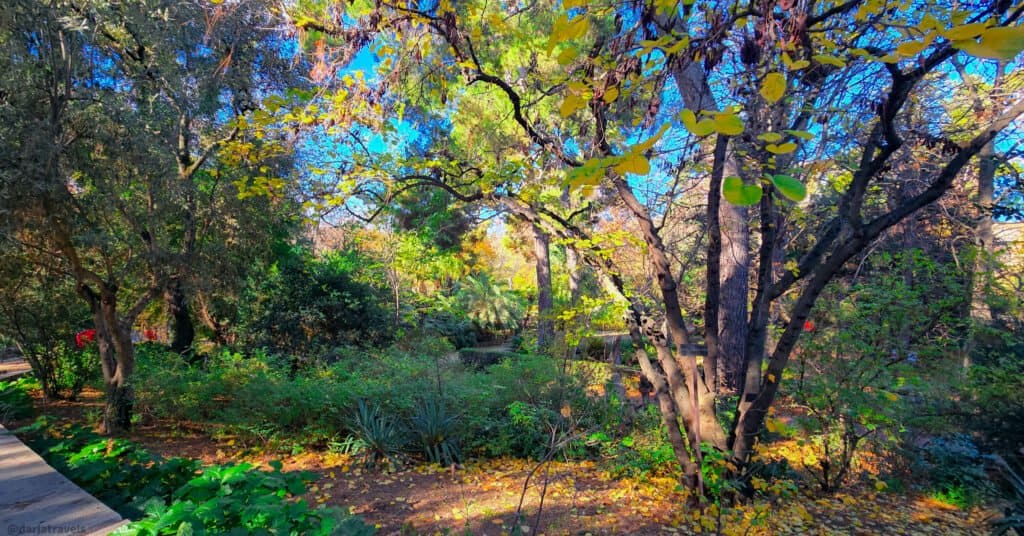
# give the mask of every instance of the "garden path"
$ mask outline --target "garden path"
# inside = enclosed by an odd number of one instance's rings
[[[50,534],[107,535],[126,522],[120,515],[81,489],[59,473],[6,429],[0,425],[0,530],[9,535]]]

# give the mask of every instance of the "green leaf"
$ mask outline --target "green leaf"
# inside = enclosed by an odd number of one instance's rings
[[[759,202],[763,194],[763,191],[760,185],[745,185],[740,177],[732,176],[724,179],[722,185],[722,195],[728,202],[734,205],[743,206],[753,205]]]
[[[787,154],[792,152],[796,150],[797,144],[793,142],[788,142],[780,145],[772,144],[771,143],[766,146],[766,150],[771,153],[776,154]]]
[[[806,198],[807,192],[805,185],[789,175],[773,175],[772,180],[773,184],[780,194],[793,201],[798,202]]]
[[[607,161],[602,158],[596,158],[585,161],[583,165],[572,169],[567,172],[566,177],[567,182],[572,189],[588,186],[593,186],[599,184],[606,174]]]
[[[781,74],[776,72],[766,74],[761,86],[760,91],[761,96],[769,103],[774,103],[781,99],[785,93],[786,87],[787,86],[785,77]]]
[[[706,119],[699,122],[696,120],[696,116],[692,110],[684,109],[679,115],[680,119],[683,123],[684,127],[695,136],[705,136],[711,134],[716,129],[713,121]]]
[[[806,131],[798,130],[792,130],[788,129],[783,131],[784,132],[795,137],[805,140],[810,140],[814,139],[814,134]],[[766,141],[771,141],[770,139]]]
[[[983,23],[972,23],[954,27],[944,32],[943,33],[944,37],[952,41],[956,41],[974,38],[980,35],[985,31],[986,25]]]
[[[742,119],[737,115],[733,113],[716,113],[713,123],[715,131],[721,134],[729,136],[735,136],[741,134],[744,130],[744,125]]]
[[[1014,27],[998,27],[988,29],[981,33],[980,41],[976,42],[971,39],[953,41],[953,46],[976,57],[1005,60],[1011,60],[1024,49],[1024,25]]]
[[[579,53],[578,48],[571,46],[566,48],[557,56],[557,60],[558,64],[564,66],[569,64],[573,61],[578,57]]]
[[[815,55],[811,58],[821,64],[826,64],[842,68],[846,66],[846,62],[843,60],[837,57],[829,55],[825,55]]]

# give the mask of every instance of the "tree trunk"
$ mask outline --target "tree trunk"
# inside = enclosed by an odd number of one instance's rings
[[[748,327],[749,261],[749,241],[748,208],[721,202],[720,209],[722,244],[720,261],[721,281],[718,314],[718,368],[717,375],[721,380],[720,384],[727,390],[738,393],[743,387],[745,370],[744,369],[746,342]]]
[[[570,303],[574,306],[579,303],[582,293],[582,267],[577,253],[573,248],[565,247],[566,259],[566,267],[568,274],[568,280],[570,295]]]
[[[963,367],[965,371],[971,367],[971,354],[980,342],[978,335],[982,330],[976,329],[980,326],[990,324],[994,316],[987,303],[987,282],[993,269],[994,239],[992,214],[994,203],[994,178],[998,163],[994,157],[993,143],[989,142],[979,151],[978,186],[978,198],[977,202],[980,213],[975,232],[975,243],[974,264],[969,277],[968,286],[970,293],[970,304],[971,336],[963,355]]]
[[[130,430],[133,405],[133,391],[128,381],[134,369],[134,350],[130,332],[130,324],[120,322],[116,291],[105,285],[97,292],[82,283],[79,290],[88,302],[92,312],[96,333],[96,340],[100,357],[106,393],[106,400],[101,431],[106,434]]]
[[[534,236],[534,251],[536,266],[537,288],[537,349],[543,352],[552,341],[554,336],[553,301],[550,266],[550,253],[549,238],[545,231],[535,224],[531,224]]]
[[[186,354],[191,350],[195,335],[194,325],[190,312],[187,297],[180,279],[176,278],[170,281],[164,293],[164,298],[170,319],[172,339],[170,347],[172,351],[181,354]]]
[[[728,203],[721,203],[719,197],[717,228],[708,230],[718,235],[711,237],[717,247],[714,253],[709,247],[709,255],[717,253],[718,259],[709,259],[709,264],[716,261],[720,275],[720,283],[717,296],[710,296],[717,304],[717,333],[714,348],[708,347],[709,359],[706,363],[715,376],[713,392],[717,392],[718,385],[738,393],[744,385],[749,289],[749,254],[750,232],[748,224],[748,209]],[[696,62],[682,66],[672,74],[687,109],[694,110],[717,110],[718,106],[708,84],[706,75]],[[723,176],[739,176],[741,167],[733,154],[725,150],[727,141],[716,142],[714,164],[718,169],[718,181],[712,181],[719,185]]]

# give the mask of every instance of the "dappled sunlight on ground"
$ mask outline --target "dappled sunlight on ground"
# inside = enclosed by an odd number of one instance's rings
[[[199,459],[206,463],[249,462],[265,464],[274,459],[282,459],[284,471],[310,471],[316,476],[304,498],[310,503],[346,507],[380,528],[381,535],[438,534],[508,535],[517,523],[526,534],[567,535],[612,535],[733,534],[764,535],[787,534],[867,535],[984,534],[992,512],[980,509],[965,511],[917,493],[892,493],[870,478],[833,495],[821,494],[808,477],[792,496],[777,497],[768,492],[765,498],[733,507],[709,506],[703,513],[687,506],[687,497],[670,477],[654,477],[646,479],[614,478],[599,464],[592,461],[550,463],[538,468],[535,462],[515,459],[473,460],[455,469],[412,462],[393,474],[365,468],[350,456],[330,452],[306,451],[291,455],[267,451],[265,445],[245,444],[233,437],[216,435],[210,425],[145,420],[128,437],[143,444],[149,451],[164,456],[181,456]],[[102,393],[90,388],[77,401],[36,402],[41,411],[61,420],[82,423],[102,407]],[[794,467],[801,468],[813,458],[808,445],[785,439],[771,445],[772,456],[785,457]],[[866,474],[876,473],[880,461],[867,455],[857,470]],[[537,520],[541,491],[545,491],[541,517]],[[524,481],[532,474],[524,494]]]

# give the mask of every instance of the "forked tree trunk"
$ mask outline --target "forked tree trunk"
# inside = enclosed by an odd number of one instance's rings
[[[98,292],[82,284],[79,290],[88,302],[93,316],[106,393],[106,399],[101,429],[103,433],[110,434],[130,429],[134,396],[129,380],[134,369],[134,350],[130,332],[130,324],[123,323],[119,317],[116,291],[106,287],[100,288]]]

